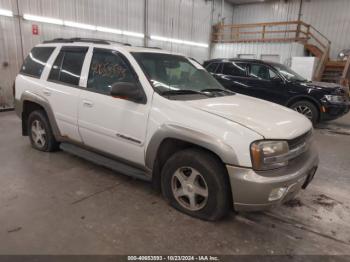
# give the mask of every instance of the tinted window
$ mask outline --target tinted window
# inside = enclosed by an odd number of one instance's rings
[[[231,62],[224,63],[223,68],[223,69],[222,73],[226,75],[237,76],[241,77],[245,77],[246,75],[246,68],[245,64],[238,63],[232,62]]]
[[[208,72],[210,72],[215,73],[217,69],[218,65],[218,63],[212,63],[210,64],[206,67],[206,68]]]
[[[25,60],[23,64],[20,72],[24,74],[25,74],[36,77],[40,77],[46,64],[46,63],[51,55],[55,48],[53,47],[36,47],[31,50],[31,51]]]
[[[107,50],[95,49],[91,63],[88,80],[87,88],[105,94],[110,94],[112,85],[119,82],[136,82],[135,78],[128,65],[124,61],[121,56],[116,53],[112,51]]]
[[[248,67],[250,67],[249,74],[249,76],[260,79],[265,80],[270,80],[275,78],[278,77],[276,73],[273,71],[267,66],[259,64],[252,64]]]
[[[49,78],[51,80],[59,81],[65,83],[72,85],[79,85],[79,82],[82,68],[84,61],[87,48],[62,48],[62,49],[56,59],[50,73]]]

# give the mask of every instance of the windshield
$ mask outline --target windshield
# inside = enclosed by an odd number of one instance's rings
[[[196,61],[182,56],[176,55],[157,53],[152,53],[134,52],[133,55],[137,61],[139,63],[150,80],[156,91],[161,94],[168,94],[172,93],[177,95],[182,94],[199,94],[212,91],[221,92],[228,92]]]
[[[277,69],[280,74],[284,76],[287,80],[294,81],[299,81],[304,82],[308,80],[304,78],[292,70],[288,67],[284,65],[280,64],[273,64],[273,66]]]

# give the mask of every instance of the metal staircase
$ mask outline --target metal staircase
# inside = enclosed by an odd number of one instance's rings
[[[331,44],[330,40],[319,31],[311,25],[301,21],[285,21],[281,22],[256,23],[252,24],[234,24],[226,25],[220,23],[213,26],[212,35],[212,43],[247,43],[258,42],[262,43],[283,42],[297,42],[304,45],[306,54],[317,57],[319,61],[313,76],[314,80],[328,82],[345,84],[348,85],[350,78],[350,61],[334,61],[330,59],[330,50]]]

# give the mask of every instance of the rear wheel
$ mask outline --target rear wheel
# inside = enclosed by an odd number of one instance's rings
[[[164,196],[173,207],[189,215],[205,220],[217,220],[225,216],[230,210],[232,203],[230,193],[229,182],[226,169],[218,159],[210,153],[203,150],[191,149],[187,149],[174,154],[166,163],[162,170],[162,191]]]
[[[56,141],[52,132],[50,124],[48,120],[44,111],[40,110],[35,111],[31,112],[28,118],[28,132],[30,140],[32,147],[38,150],[48,152],[54,151],[58,149],[59,143]]]
[[[308,101],[304,100],[294,103],[291,107],[292,109],[302,114],[308,118],[313,124],[317,124],[317,123],[319,119],[319,112],[316,106],[312,103]]]

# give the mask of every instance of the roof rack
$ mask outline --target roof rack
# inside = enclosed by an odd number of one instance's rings
[[[123,45],[131,46],[130,44],[126,43],[119,42],[111,40],[98,39],[94,38],[54,38],[56,39],[44,41],[43,43],[68,43],[81,42],[99,44],[109,45],[112,43],[117,43]]]
[[[148,47],[144,46],[139,46],[137,47],[144,48],[153,49],[157,49],[162,50],[162,48],[158,47],[146,46]]]

